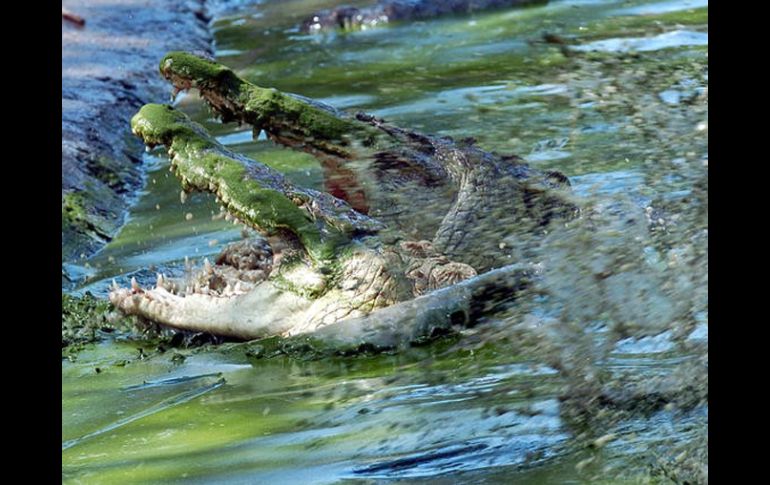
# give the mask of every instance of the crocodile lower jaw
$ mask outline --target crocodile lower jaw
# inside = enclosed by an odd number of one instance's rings
[[[139,316],[145,319],[178,329],[183,330],[212,333],[218,335],[248,340],[273,335],[283,335],[296,326],[296,319],[301,316],[311,303],[308,299],[280,290],[266,280],[257,284],[248,292],[232,292],[220,295],[197,293],[175,294],[162,287],[145,289],[132,284],[132,288],[115,288],[108,297],[114,306],[126,314]]]

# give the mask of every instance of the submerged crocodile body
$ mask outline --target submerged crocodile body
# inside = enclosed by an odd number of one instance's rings
[[[150,147],[164,144],[184,190],[213,192],[229,216],[265,235],[265,239],[246,240],[227,247],[213,264],[206,261],[198,273],[178,282],[159,275],[156,288],[114,288],[109,298],[118,309],[171,327],[245,339],[313,333],[344,343],[391,347],[475,322],[481,300],[495,292],[510,296],[527,283],[527,265],[517,265],[504,241],[541,234],[552,220],[573,217],[577,210],[569,195],[569,182],[561,173],[535,171],[516,157],[486,153],[469,140],[461,142],[402,129],[365,114],[350,115],[305,98],[255,86],[226,67],[186,53],[170,53],[161,63],[161,74],[179,90],[195,88],[223,120],[252,124],[256,136],[263,129],[272,141],[313,154],[324,168],[328,193],[296,186],[270,167],[228,150],[182,113],[166,105],[145,105],[132,120],[132,131]]]
[[[424,20],[444,15],[461,14],[505,7],[519,7],[527,5],[540,5],[548,3],[548,0],[380,0],[375,4],[369,7],[358,8],[345,5],[316,12],[302,22],[301,30],[306,33],[310,33],[336,29],[349,30],[355,30],[366,29],[391,22],[410,20]]]
[[[308,33],[338,29],[347,30],[354,30],[365,29],[392,22],[410,20],[423,20],[444,15],[461,14],[496,8],[522,6],[540,4],[546,4],[549,0],[379,0],[376,4],[368,7],[358,8],[350,6],[341,6],[331,9],[318,11],[303,21],[301,25],[301,31]]]
[[[345,5],[330,9],[318,11],[303,21],[300,28],[302,32],[309,33],[340,29],[345,30],[362,30],[393,22],[409,20],[424,20],[444,15],[461,14],[497,8],[547,4],[549,0],[380,0],[375,4],[368,7],[358,8]]]

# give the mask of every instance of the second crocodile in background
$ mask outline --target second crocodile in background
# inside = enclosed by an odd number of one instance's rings
[[[349,6],[342,6],[316,12],[302,22],[301,31],[308,33],[335,30],[361,30],[371,28],[392,22],[412,20],[423,20],[446,15],[468,14],[472,12],[507,7],[515,7],[546,4],[549,0],[379,0],[375,5],[360,8]]]
[[[296,186],[277,171],[225,148],[183,113],[167,105],[145,105],[132,120],[132,131],[150,147],[164,144],[184,190],[213,192],[227,214],[265,236],[228,245],[213,264],[206,260],[198,272],[176,282],[159,274],[156,288],[144,289],[134,282],[130,288],[114,288],[109,297],[118,309],[171,327],[245,339],[310,333],[343,344],[393,347],[475,323],[491,294],[508,299],[525,286],[530,275],[526,259],[527,241],[537,240],[552,221],[573,217],[578,211],[571,199],[567,177],[559,173],[534,170],[517,157],[484,152],[470,140],[459,141],[398,128],[367,114],[350,115],[309,99],[250,84],[223,65],[187,53],[175,52],[162,59],[160,73],[179,90],[195,88],[223,120],[252,124],[255,136],[263,130],[272,141],[313,154],[324,168],[327,193]]]

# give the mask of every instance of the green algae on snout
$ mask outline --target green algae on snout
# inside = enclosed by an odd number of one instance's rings
[[[233,86],[233,88],[237,88],[240,83],[234,72],[229,68],[220,64],[195,55],[184,52],[170,52],[161,60],[159,70],[162,76],[168,79],[175,75],[180,75],[193,81],[193,87],[200,88],[204,88],[210,85],[215,84],[219,86],[223,84],[228,84]]]
[[[241,79],[230,69],[222,65],[185,52],[173,52],[166,55],[160,63],[160,73],[179,88],[196,88],[203,91],[215,87],[220,92],[224,92],[241,106],[237,111],[244,111],[244,121],[256,126],[263,126],[267,129],[279,132],[284,129],[301,130],[306,138],[314,140],[342,140],[347,137],[357,135],[371,144],[379,136],[379,132],[371,127],[352,118],[339,117],[325,110],[274,89],[263,88]]]
[[[222,155],[219,151],[225,149],[208,136],[202,127],[194,123],[184,114],[166,105],[147,104],[131,120],[132,129],[148,146],[165,145],[168,149],[172,165],[185,190],[207,191],[215,193],[231,214],[260,230],[269,232],[281,229],[288,229],[299,238],[310,255],[317,261],[326,261],[332,259],[337,247],[348,239],[340,232],[332,227],[319,228],[307,213],[298,208],[296,204],[280,192],[264,187],[248,176],[246,166],[241,162]]]
[[[167,105],[153,104],[147,104],[131,119],[131,126],[133,133],[139,136],[149,146],[165,145],[169,148],[177,137],[184,142],[184,146],[191,145],[198,149],[213,147],[216,143],[206,139],[206,133],[199,125],[192,123],[185,114]]]

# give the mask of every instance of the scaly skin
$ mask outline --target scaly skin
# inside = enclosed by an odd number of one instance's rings
[[[358,30],[370,28],[396,21],[415,20],[423,20],[444,15],[457,14],[465,14],[475,11],[506,7],[513,7],[548,3],[547,0],[380,0],[373,6],[360,8],[343,6],[314,13],[301,24],[301,30],[306,33],[333,30]]]
[[[351,180],[372,179],[364,193],[369,216],[334,195],[297,187],[267,166],[227,150],[183,114],[165,105],[145,105],[132,121],[133,132],[149,146],[164,145],[184,189],[213,192],[230,215],[271,238],[270,245],[253,241],[227,248],[214,265],[206,262],[198,274],[181,283],[160,277],[155,289],[115,288],[109,298],[119,309],[169,326],[247,339],[276,335],[288,336],[313,332],[328,339],[388,346],[468,323],[473,295],[502,294],[520,289],[528,274],[519,266],[507,266],[478,277],[477,273],[512,263],[499,244],[500,227],[515,234],[541,231],[554,217],[574,215],[575,207],[562,189],[568,183],[562,174],[534,171],[516,157],[486,153],[468,141],[460,142],[399,129],[369,115],[350,116],[307,99],[256,86],[237,77],[229,68],[186,53],[170,53],[161,63],[161,73],[179,89],[199,88],[202,96],[223,118],[251,124],[279,143],[314,154],[323,163],[334,158],[336,170],[347,171]]]

